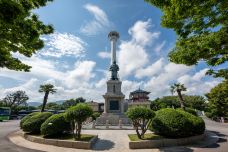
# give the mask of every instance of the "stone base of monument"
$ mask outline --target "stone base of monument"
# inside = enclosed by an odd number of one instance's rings
[[[124,114],[108,113],[103,113],[101,116],[96,119],[96,125],[99,126],[110,126],[108,125],[114,126],[118,126],[116,125],[123,126],[121,125],[126,126],[132,125],[132,123],[130,119],[125,115]]]

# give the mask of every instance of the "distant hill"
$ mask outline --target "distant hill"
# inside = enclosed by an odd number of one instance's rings
[[[39,102],[28,102],[28,105],[31,106],[37,107],[41,105],[43,103]]]
[[[61,104],[65,101],[67,100],[60,100],[55,102],[60,105]]]
[[[28,102],[28,106],[32,106],[37,107],[41,105],[43,103],[39,102]],[[63,103],[63,102],[67,100],[60,100],[58,101],[54,102],[58,104],[59,104],[59,105]],[[48,101],[48,103],[49,103],[49,102]]]

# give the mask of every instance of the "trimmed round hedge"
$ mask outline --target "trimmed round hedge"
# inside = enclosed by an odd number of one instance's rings
[[[156,115],[153,120],[152,125],[152,130],[156,133],[163,136],[168,137],[176,138],[183,137],[193,136],[194,135],[201,134],[204,132],[205,128],[205,124],[202,118],[195,116],[191,114],[180,109],[176,110],[171,108],[165,108],[167,109],[162,109],[156,112]]]
[[[29,119],[31,119],[29,118],[36,114],[38,113],[36,112],[32,113],[31,113],[23,117],[20,122],[20,127],[22,130],[22,126],[25,121]]]
[[[31,133],[40,133],[40,128],[42,124],[43,123],[44,123],[46,119],[48,119],[51,115],[52,117],[52,113],[48,112],[40,112],[36,114],[27,119],[22,125],[21,127],[23,131]]]
[[[191,122],[193,126],[191,132],[192,130],[192,135],[197,134],[203,134],[205,130],[205,124],[204,120],[200,117],[193,115],[192,114],[185,111],[181,109],[176,110],[183,115]]]
[[[196,111],[195,110],[191,108],[185,107],[184,111],[185,111],[195,116],[198,116]],[[182,108],[178,108],[175,110],[184,110]]]
[[[65,113],[60,113],[62,114],[57,114],[53,115],[46,120],[41,126],[40,131],[41,129],[41,134],[45,136],[54,136],[64,133],[64,131],[69,131],[71,130],[70,126],[70,122],[67,122],[65,119]]]

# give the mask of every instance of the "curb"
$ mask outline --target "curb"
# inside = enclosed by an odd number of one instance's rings
[[[51,139],[47,139],[40,137],[35,136],[26,134],[27,133],[20,132],[19,134],[24,138],[29,141],[42,144],[58,146],[59,147],[73,148],[82,149],[92,149],[92,147],[96,142],[98,138],[98,135],[97,135],[90,140],[89,142],[81,141],[73,141],[63,140]]]
[[[207,137],[206,133],[203,133],[205,134],[189,137],[185,138],[173,139],[167,139],[150,140],[134,141],[130,141],[129,144],[129,148],[132,149],[142,149],[153,148],[157,148],[173,146],[182,146],[184,145],[193,144],[199,141],[201,141]]]

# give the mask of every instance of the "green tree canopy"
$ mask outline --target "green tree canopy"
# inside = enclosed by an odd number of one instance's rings
[[[143,139],[142,138],[146,132],[152,121],[152,119],[155,115],[155,114],[152,110],[145,107],[139,107],[141,106],[137,107],[129,108],[127,112],[126,113],[128,117],[132,120],[133,125],[136,130],[137,135],[139,139]],[[141,134],[140,132],[141,129]]]
[[[62,104],[65,109],[69,108],[70,107],[75,106],[79,103],[83,103],[87,100],[82,97],[79,97],[75,99],[70,99],[63,102],[63,104]]]
[[[65,119],[71,122],[72,132],[74,136],[75,140],[81,138],[81,134],[82,124],[85,120],[91,116],[92,116],[93,112],[92,108],[86,104],[82,103],[80,103],[75,106],[71,107],[68,109],[67,109],[65,117],[67,118]],[[76,129],[76,132],[73,131]]]
[[[208,98],[209,104],[209,110],[213,117],[228,117],[228,80],[226,80],[224,81],[216,86],[217,87],[212,88],[211,91],[205,96]]]
[[[165,97],[154,99],[156,100],[151,101],[151,109],[155,111],[159,110],[163,108],[179,108],[180,106],[179,97],[177,96],[163,96]],[[183,95],[183,98],[185,102],[185,106],[194,109],[201,110],[205,110],[206,105],[207,105],[204,97],[196,95]]]
[[[12,56],[12,53],[19,53],[27,57],[31,57],[39,49],[43,48],[44,44],[40,37],[41,35],[45,34],[49,34],[53,32],[53,29],[51,25],[46,25],[38,19],[38,16],[31,12],[33,9],[37,9],[46,5],[50,0],[0,0],[0,58],[0,66],[1,68],[5,67],[9,69],[14,70],[24,71],[28,72],[31,66],[27,65],[23,63],[17,58]]]
[[[13,107],[15,107],[21,105],[27,105],[27,101],[29,98],[26,94],[26,92],[24,91],[18,90],[20,91],[17,91],[7,95],[2,101],[4,106],[12,108]]]
[[[171,61],[175,63],[181,64],[192,65],[196,64],[202,60],[206,62],[209,66],[215,67],[222,64],[228,61],[228,9],[227,0],[144,0],[161,9],[163,13],[161,20],[161,26],[173,29],[177,33],[178,37],[176,45],[170,53],[169,56]],[[228,80],[228,68],[216,70],[212,69],[208,71],[208,74],[212,74],[216,77],[224,77]]]

